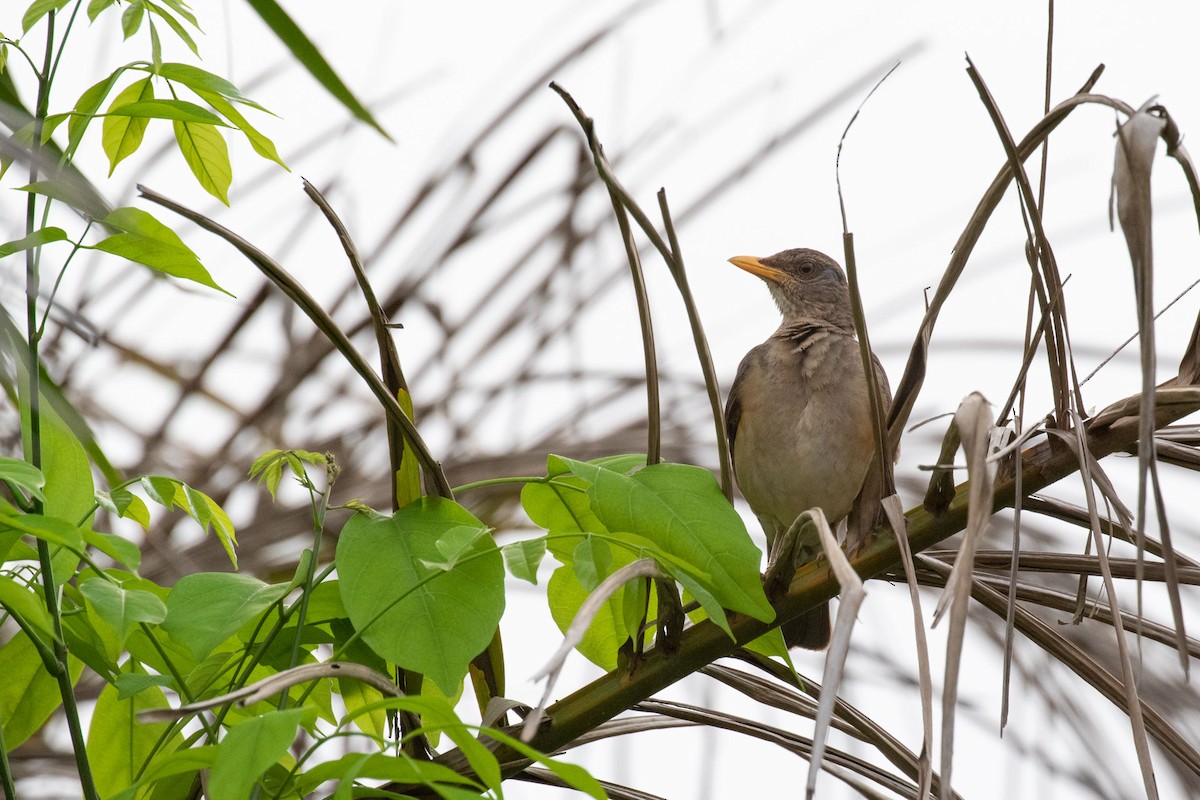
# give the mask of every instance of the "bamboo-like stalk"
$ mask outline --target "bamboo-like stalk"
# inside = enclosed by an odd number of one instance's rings
[[[595,133],[594,120],[585,113],[571,95],[552,81],[550,87],[563,99],[583,130],[597,168],[607,188],[620,231],[630,269],[637,306],[646,375],[648,437],[647,450],[647,465],[659,464],[661,443],[661,417],[657,363],[648,295],[638,249],[629,222],[629,210],[632,202],[624,191],[618,189],[609,162]]]

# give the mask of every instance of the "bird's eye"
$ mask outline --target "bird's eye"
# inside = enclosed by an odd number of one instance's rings
[[[801,274],[807,275],[811,275],[815,269],[815,265],[811,262],[805,261],[800,266],[800,270]]]

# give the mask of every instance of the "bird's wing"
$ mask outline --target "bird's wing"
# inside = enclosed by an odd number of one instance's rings
[[[884,493],[884,481],[877,462],[873,457],[864,478],[864,482],[848,518],[846,538],[846,549],[852,555],[868,543],[873,529],[880,520],[882,513],[881,503]],[[892,397],[888,378],[878,357],[872,352],[872,359],[883,408],[882,416],[885,421],[890,413]],[[891,454],[894,463],[899,458],[899,447],[897,443]]]
[[[726,403],[725,416],[727,441],[732,465],[735,441],[742,414],[742,393],[745,383],[746,376],[750,369],[754,350],[751,350],[740,363]]]

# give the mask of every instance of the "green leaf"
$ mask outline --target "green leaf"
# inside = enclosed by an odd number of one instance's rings
[[[140,590],[127,590],[118,584],[99,578],[93,578],[80,584],[79,589],[99,618],[112,627],[117,637],[117,648],[123,647],[131,631],[141,623],[158,624],[166,618],[167,607],[155,594]]]
[[[55,629],[54,620],[47,608],[43,599],[34,591],[24,585],[20,584],[5,576],[0,575],[0,605],[20,622],[21,628],[29,634],[31,628],[45,644],[58,639]]]
[[[188,649],[197,661],[204,658],[241,627],[284,596],[287,589],[286,584],[270,585],[248,575],[225,573],[195,573],[180,579],[167,598],[167,614],[162,626],[174,640]]]
[[[0,457],[0,480],[4,481],[12,491],[22,490],[30,497],[45,501],[45,495],[43,491],[45,484],[45,477],[42,471],[22,459],[17,459],[6,457]]]
[[[56,227],[47,227],[38,230],[20,239],[8,242],[0,245],[0,258],[37,247],[51,242],[62,241],[68,238],[66,233],[63,229]]]
[[[380,700],[383,696],[378,690],[356,679],[344,679],[338,678],[338,691],[348,713],[352,714],[357,709]],[[362,732],[376,740],[377,745],[383,747],[387,733],[387,714],[381,709],[354,716],[354,723]]]
[[[87,741],[87,750],[95,784],[100,796],[109,797],[131,785],[141,774],[149,759],[157,753],[160,758],[179,749],[184,742],[178,730],[169,735],[171,723],[141,723],[136,716],[139,711],[168,707],[168,702],[161,689],[153,686],[129,698],[119,696],[117,687],[109,684],[101,691],[93,710]]]
[[[74,115],[70,113],[61,113],[47,116],[43,123],[41,135],[41,143],[44,145],[51,141],[55,133],[62,123],[71,119]]]
[[[607,794],[601,784],[582,767],[557,760],[538,751],[528,744],[497,730],[489,730],[486,736],[516,750],[532,760],[543,765],[569,786],[597,800],[606,800]]]
[[[115,561],[128,567],[133,571],[139,568],[141,560],[141,552],[137,545],[117,535],[84,528],[82,532],[85,544],[106,554]]]
[[[204,190],[228,206],[228,190],[232,180],[232,170],[225,140],[215,126],[175,121],[174,130],[179,148],[193,174]]]
[[[71,0],[35,0],[27,9],[22,19],[22,30],[26,33],[44,16],[54,11],[62,10]]]
[[[120,162],[137,151],[143,141],[144,133],[149,123],[148,118],[111,115],[114,108],[139,102],[145,102],[154,99],[154,90],[151,78],[146,78],[133,83],[118,94],[109,107],[110,115],[105,116],[102,126],[102,147],[109,160],[111,176]]]
[[[701,601],[715,622],[723,619],[722,607],[741,612],[762,620],[772,620],[775,614],[762,589],[759,571],[761,553],[751,540],[740,517],[724,497],[712,474],[702,468],[676,464],[656,464],[627,475],[595,464],[560,459],[573,473],[589,482],[588,495],[593,512],[609,530],[630,532],[645,538],[674,559],[663,565]]]
[[[126,699],[152,687],[168,687],[175,688],[174,679],[168,675],[155,675],[140,673],[129,673],[125,672],[116,676],[114,684],[118,691],[118,699]]]
[[[303,483],[310,480],[303,465],[304,463],[325,468],[329,465],[329,459],[325,454],[302,450],[282,450],[274,449],[264,453],[253,462],[248,473],[249,478],[257,480],[265,484],[274,501],[285,465]]]
[[[45,667],[33,643],[24,632],[18,632],[0,648],[0,708],[0,723],[3,727],[3,739],[6,748],[11,751],[19,746],[42,726],[50,716],[61,704],[61,697],[56,679]],[[83,662],[70,657],[68,662],[72,685],[83,670]]]
[[[148,10],[163,19],[177,36],[192,51],[194,55],[199,56],[197,45],[191,35],[175,17],[156,4],[151,3],[147,3]],[[195,24],[194,16],[191,21]]]
[[[145,6],[140,2],[133,0],[123,13],[121,22],[124,39],[127,40],[136,34],[140,28],[145,16]]]
[[[431,677],[447,694],[452,694],[466,674],[469,662],[489,645],[504,608],[503,560],[492,538],[483,534],[476,539],[469,553],[447,572],[425,566],[422,561],[440,561],[437,542],[450,529],[466,526],[485,532],[487,527],[454,502],[425,497],[397,511],[392,517],[371,518],[357,514],[347,522],[338,540],[336,559],[343,602],[353,624],[373,650],[388,661]]]
[[[590,536],[582,538],[572,554],[572,564],[581,585],[590,592],[596,589],[600,584],[612,571],[613,554],[611,546],[605,540]]]
[[[161,65],[156,73],[162,77],[182,84],[203,97],[207,94],[214,94],[257,109],[266,112],[265,108],[244,95],[233,83],[221,77],[189,64],[168,62]]]
[[[83,537],[79,528],[72,523],[58,518],[45,515],[25,514],[0,514],[0,529],[9,528],[15,529],[57,546],[65,548],[76,553],[81,553],[84,549]]]
[[[547,545],[544,536],[535,538],[523,540],[509,544],[501,548],[507,568],[514,577],[524,580],[536,585],[538,570],[547,550]]]
[[[146,212],[136,208],[124,207],[115,210],[105,218],[104,224],[122,231],[97,243],[93,248],[119,256],[173,276],[199,283],[229,294],[215,282],[196,256],[173,231]]]
[[[246,800],[255,782],[288,751],[297,734],[297,728],[304,714],[302,707],[270,712],[233,726],[218,746],[208,786],[209,795],[214,800]]]
[[[275,0],[248,0],[249,4],[294,56],[320,84],[357,118],[366,123],[390,140],[389,136],[337,75],[313,43]]]
[[[142,499],[125,488],[119,487],[106,494],[100,491],[96,492],[97,502],[116,516],[134,520],[145,530],[149,530],[150,520],[149,510]]]
[[[201,770],[211,768],[214,764],[218,748],[214,745],[201,745],[178,750],[162,758],[157,758],[135,784],[108,799],[111,800],[133,800],[141,787],[150,785],[175,776],[194,774]],[[166,795],[180,798],[184,794]]]
[[[40,181],[17,187],[15,191],[25,191],[41,195],[64,203],[86,215],[89,208],[95,208],[92,195],[88,194],[87,184],[68,178],[67,179]]]
[[[354,777],[430,786],[437,784],[459,784],[478,787],[482,789],[481,785],[443,765],[427,761],[419,761],[404,755],[394,756],[382,753],[367,754],[352,753],[333,760],[319,764],[298,776],[296,787],[300,794],[307,795],[314,791],[320,784],[330,780],[351,780],[351,773]],[[470,796],[478,798],[478,791]]]
[[[119,0],[90,0],[87,11],[89,22],[93,22],[103,11],[119,2]]]
[[[115,85],[120,76],[124,71],[126,67],[120,67],[86,90],[76,102],[68,124],[68,145],[64,154],[68,158],[74,154],[78,147],[86,130],[106,97]]]
[[[618,592],[600,608],[576,649],[583,656],[604,670],[616,669],[618,648],[630,638],[629,630],[625,623],[624,594]],[[565,632],[588,595],[588,591],[582,586],[572,567],[564,566],[555,570],[547,584],[547,603],[553,619],[560,630]]]
[[[288,172],[292,172],[275,149],[275,143],[268,139],[255,127],[225,98],[215,92],[197,88],[196,94],[203,98],[211,107],[216,109],[240,131],[245,134],[247,141],[257,154],[269,161],[273,161]]]
[[[172,99],[159,99],[150,101],[134,102],[110,109],[106,114],[110,115],[145,118],[164,119],[217,126],[228,127],[220,117],[210,111],[188,101]]]
[[[85,448],[75,433],[62,417],[44,402],[41,418],[42,470],[46,476],[44,513],[48,516],[54,516],[73,521],[80,520],[93,509],[95,491],[90,462]],[[23,419],[23,426],[29,424]]]
[[[197,19],[183,0],[163,0],[164,4],[175,12],[195,28],[199,29],[199,25]]]
[[[476,542],[488,533],[486,528],[465,525],[452,528],[445,532],[436,540],[435,545],[438,552],[444,559],[431,561],[421,560],[423,564],[432,568],[447,571],[453,569],[461,558],[473,550]]]

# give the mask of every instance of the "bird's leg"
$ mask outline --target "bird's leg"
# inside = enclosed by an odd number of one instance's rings
[[[771,542],[767,568],[764,577],[764,587],[769,598],[787,588],[797,568],[815,559],[822,551],[818,533],[815,525],[802,514],[784,531],[777,533]]]

